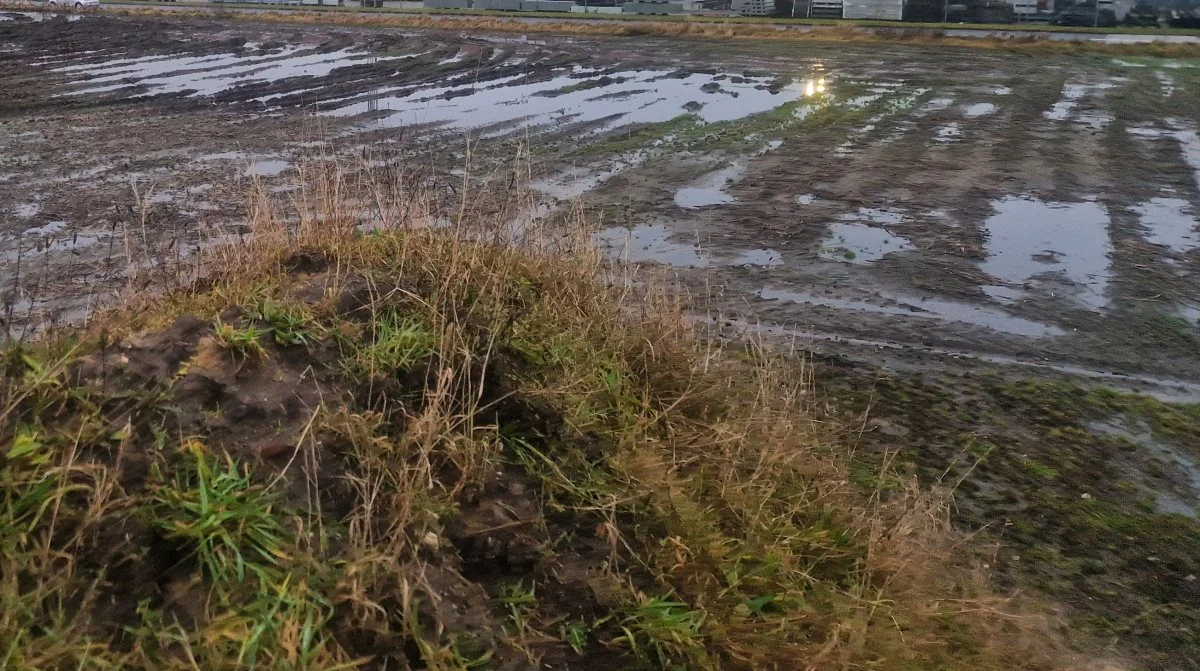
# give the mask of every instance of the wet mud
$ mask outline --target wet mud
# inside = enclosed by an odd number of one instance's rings
[[[961,523],[986,529],[1004,546],[998,575],[1015,586],[1032,585],[1071,607],[1077,623],[1153,668],[1195,668],[1196,583],[1197,417],[1190,407],[1166,404],[1200,400],[1200,60],[1043,55],[885,45],[750,44],[639,38],[566,38],[261,25],[243,21],[41,17],[10,12],[0,27],[0,268],[4,324],[12,338],[56,322],[77,322],[124,292],[191,280],[203,249],[244,234],[252,187],[286,193],[313,154],[335,153],[369,174],[420,165],[421,183],[453,202],[470,141],[473,174],[501,171],[518,147],[528,156],[537,205],[520,220],[553,219],[579,203],[601,220],[595,239],[617,259],[665,271],[693,296],[699,321],[726,335],[794,343],[818,357],[821,383],[851,420],[866,412],[868,447],[899,450],[917,476],[933,481],[951,471],[958,484]],[[1105,386],[1143,394],[1120,398],[1094,391]]]

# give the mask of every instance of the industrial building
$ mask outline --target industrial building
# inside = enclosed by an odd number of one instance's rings
[[[433,9],[469,9],[534,12],[582,12],[666,15],[708,11],[730,12],[743,16],[770,16],[780,14],[797,18],[834,19],[862,19],[896,21],[1002,23],[1032,21],[1050,21],[1053,16],[1055,23],[1083,25],[1112,25],[1125,21],[1136,0],[793,0],[788,4],[777,4],[777,0],[593,0],[589,3],[581,0],[423,0],[425,7]],[[334,4],[340,0],[294,0],[308,4]],[[362,0],[364,6],[381,6],[381,0]],[[280,2],[285,0],[259,0],[265,2]],[[247,0],[212,0],[217,2]]]
[[[743,16],[765,16],[773,14],[775,10],[774,0],[733,0],[731,6],[731,10]]]
[[[904,0],[842,0],[843,10],[842,18],[851,19],[875,19],[899,21],[903,19],[904,7]]]
[[[683,4],[676,2],[670,2],[666,0],[636,0],[633,2],[628,2],[622,6],[622,13],[631,14],[656,15],[679,14],[683,13],[684,9]]]

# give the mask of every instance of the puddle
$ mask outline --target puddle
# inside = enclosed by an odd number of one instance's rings
[[[1166,130],[1152,126],[1130,126],[1126,128],[1130,134],[1140,138],[1155,139],[1166,137],[1172,138],[1178,143],[1183,161],[1193,170],[1196,187],[1200,191],[1200,136],[1194,128],[1190,128],[1175,119],[1166,119],[1167,123],[1172,126],[1172,130]]]
[[[804,121],[818,111],[823,109],[831,104],[831,100],[828,99],[816,104],[805,104],[797,106],[792,115],[799,121]]]
[[[1028,337],[1043,337],[1063,335],[1062,330],[1052,326],[1009,315],[1001,311],[981,306],[939,299],[906,297],[887,297],[888,304],[878,304],[859,300],[841,299],[765,287],[757,294],[765,300],[784,300],[802,304],[808,304],[833,308],[839,310],[863,312],[885,315],[893,315],[962,323],[985,327],[999,332]]]
[[[245,172],[246,176],[256,176],[267,177],[276,176],[287,170],[291,165],[290,161],[274,159],[268,160],[254,160],[248,167]]]
[[[900,211],[876,208],[859,208],[856,213],[852,213],[839,215],[838,219],[842,221],[863,221],[881,224],[890,225],[902,223],[906,218]]]
[[[516,124],[523,128],[561,123],[600,123],[596,133],[633,124],[667,122],[689,112],[705,123],[729,121],[764,112],[803,98],[803,86],[795,81],[772,94],[775,77],[739,77],[734,80],[727,74],[679,73],[669,70],[598,71],[580,66],[559,69],[557,75],[545,81],[521,83],[528,75],[464,86],[458,85],[428,88],[366,100],[326,103],[333,106],[321,114],[343,118],[369,112],[388,112],[387,116],[371,121],[373,128],[391,128],[422,124],[438,124],[460,129]],[[586,84],[604,76],[616,82],[592,87]]]
[[[36,203],[21,203],[14,206],[12,209],[13,214],[18,217],[29,218],[37,215],[40,211],[40,206]]]
[[[1174,79],[1166,73],[1162,72],[1155,72],[1161,86],[1163,97],[1171,97],[1175,90]]]
[[[988,257],[980,266],[983,272],[1009,283],[1022,284],[1048,274],[1055,275],[1082,289],[1080,297],[1084,304],[1095,309],[1103,308],[1107,302],[1105,298],[1109,274],[1109,256],[1112,251],[1108,233],[1109,216],[1104,207],[1094,202],[1066,203],[1054,202],[1046,203],[1031,197],[1009,196],[991,203],[996,213],[983,222],[987,233],[986,249]]]
[[[228,151],[224,152],[206,154],[198,156],[193,160],[201,162],[235,161],[244,166],[243,175],[248,176],[270,177],[279,175],[289,169],[292,165],[290,161],[281,159],[257,157],[241,151]]]
[[[665,225],[649,224],[636,226],[632,229],[620,227],[600,231],[594,236],[597,243],[608,249],[613,256],[626,263],[655,263],[683,268],[692,267],[706,267],[709,262],[707,256],[703,254],[698,244],[689,244],[672,242],[668,239],[676,233]]]
[[[1194,181],[1198,190],[1200,190],[1200,137],[1195,129],[1177,129],[1171,134],[1180,146],[1181,153],[1185,162],[1194,170]]]
[[[52,221],[44,225],[30,228],[24,230],[23,235],[29,236],[48,235],[57,233],[65,228],[67,222],[61,221]]]
[[[1088,127],[1094,130],[1099,130],[1110,124],[1113,120],[1112,116],[1105,114],[1096,112],[1096,113],[1089,112],[1076,115],[1075,121],[1080,124]]]
[[[920,107],[918,111],[923,114],[927,114],[944,110],[950,107],[954,102],[953,98],[943,97],[933,98]]]
[[[776,150],[783,145],[783,140],[769,140],[765,145],[755,152],[755,156],[762,156]]]
[[[1114,85],[1110,83],[1098,83],[1092,84],[1067,82],[1064,87],[1059,101],[1053,104],[1050,109],[1043,112],[1043,117],[1052,121],[1063,121],[1069,119],[1082,99],[1090,94],[1109,89]],[[1078,116],[1077,120],[1093,127],[1099,127],[1108,123],[1111,118],[1101,114],[1092,113]]]
[[[1163,131],[1155,127],[1139,126],[1127,126],[1127,132],[1137,137],[1150,138],[1158,138],[1163,135]]]
[[[756,249],[743,252],[730,262],[734,266],[752,267],[775,268],[782,266],[782,256],[777,250],[766,248],[761,249]]]
[[[646,161],[650,153],[645,150],[638,150],[626,154],[614,157],[602,168],[595,166],[579,166],[573,167],[559,174],[533,183],[532,188],[562,200],[572,200],[598,187],[609,179],[626,170],[637,167]]]
[[[1043,113],[1044,117],[1050,120],[1060,121],[1066,119],[1077,104],[1080,99],[1084,96],[1087,90],[1084,85],[1067,83],[1064,87],[1060,100],[1052,105],[1050,109]]]
[[[823,242],[823,247],[819,254],[822,258],[858,264],[865,264],[877,261],[889,254],[913,249],[913,245],[905,239],[891,234],[886,229],[859,223],[835,223],[830,225],[828,235]]]
[[[996,105],[991,103],[975,103],[966,106],[964,109],[964,115],[970,118],[983,116],[992,114],[998,109]]]
[[[980,288],[985,294],[994,300],[1002,304],[1007,305],[1017,302],[1024,296],[1024,292],[1019,289],[1002,285],[981,285]]]
[[[1120,373],[1040,358],[1032,360],[1015,356],[986,353],[976,350],[946,348],[920,344],[923,352],[964,361],[977,361],[993,365],[1017,368],[1038,372],[1046,371],[1079,377],[1110,387],[1148,396],[1166,403],[1200,404],[1200,384],[1171,377]],[[905,364],[906,353],[918,344],[909,341],[873,339],[847,336],[843,333],[818,332],[813,330],[727,317],[729,321],[745,332],[759,332],[776,336],[784,336],[796,342],[831,343],[871,348],[875,357],[886,352],[894,352],[900,355],[888,361],[888,366],[917,371],[925,370],[924,364]]]
[[[0,252],[0,261],[13,261],[19,258],[27,259],[33,255],[58,253],[62,251],[69,252],[88,248],[110,240],[110,233],[106,231],[83,230],[59,235],[65,227],[65,222],[55,221],[40,227],[26,230],[19,238],[6,240],[3,245],[4,251]]]
[[[1180,198],[1157,197],[1129,208],[1138,215],[1141,224],[1146,230],[1145,239],[1153,244],[1165,246],[1180,254],[1200,246],[1200,232],[1196,231],[1200,222],[1187,212],[1191,209],[1188,201]]]
[[[1142,484],[1154,497],[1158,512],[1166,514],[1180,514],[1195,519],[1200,519],[1197,512],[1197,503],[1200,496],[1200,468],[1192,458],[1179,449],[1156,438],[1150,428],[1140,421],[1132,427],[1121,419],[1088,422],[1087,428],[1097,434],[1124,438],[1146,450],[1171,473],[1172,478],[1164,482],[1157,478],[1150,478],[1139,472],[1132,475],[1141,476]]]
[[[1011,94],[1012,90],[1010,87],[1004,86],[999,86],[992,89],[992,94],[1000,96],[1005,96]]]
[[[854,150],[855,140],[875,130],[876,126],[872,123],[851,131],[848,138],[835,149],[835,154],[842,156],[847,156],[852,155]]]
[[[1185,304],[1181,304],[1176,307],[1175,314],[1194,325],[1200,324],[1200,307]]]
[[[810,205],[820,201],[821,200],[812,194],[802,194],[795,197],[795,203],[802,205]]]
[[[314,78],[326,76],[341,68],[363,63],[396,60],[405,56],[380,57],[370,53],[347,49],[326,53],[303,53],[309,49],[298,47],[286,47],[274,53],[249,55],[227,54],[192,56],[162,55],[139,58],[110,60],[102,63],[66,66],[54,70],[77,79],[80,87],[62,94],[72,96],[107,93],[127,90],[140,96],[167,94],[186,94],[190,96],[211,96],[247,84],[261,85],[296,77]]]
[[[961,127],[958,122],[951,122],[936,128],[934,140],[940,143],[946,143],[957,142],[962,135]]]
[[[708,174],[692,185],[678,189],[674,196],[674,202],[678,207],[686,209],[693,209],[701,207],[733,203],[737,200],[724,190],[740,179],[745,170],[745,165],[738,163],[734,163],[726,167]]]

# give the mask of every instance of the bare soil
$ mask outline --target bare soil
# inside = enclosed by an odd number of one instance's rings
[[[533,149],[533,183],[546,201],[529,216],[552,217],[576,197],[602,217],[601,241],[623,259],[666,267],[696,299],[699,319],[730,335],[798,344],[821,357],[822,385],[848,417],[866,413],[865,445],[882,453],[896,447],[922,478],[960,481],[960,522],[992,533],[1004,547],[997,564],[1012,586],[1033,586],[1072,607],[1073,623],[1134,653],[1147,668],[1197,668],[1196,506],[1200,501],[1195,409],[1094,392],[1102,384],[1190,403],[1200,399],[1200,61],[1129,56],[1027,54],[893,45],[729,44],[720,41],[495,35],[282,26],[204,19],[44,18],[8,13],[0,32],[0,289],[5,293],[5,323],[14,338],[47,322],[78,321],[131,286],[132,268],[155,269],[140,282],[181,283],[192,278],[199,249],[242,233],[249,184],[287,191],[312,150],[357,158],[366,171],[419,165],[433,188],[451,205],[469,152],[473,176],[520,181],[505,163],[519,147]],[[454,533],[468,571],[503,565],[527,571],[536,540],[525,536],[520,480],[500,473]],[[145,61],[154,57],[223,59],[159,72]],[[477,533],[490,525],[510,525],[503,539]],[[233,72],[257,58],[271,65]]]

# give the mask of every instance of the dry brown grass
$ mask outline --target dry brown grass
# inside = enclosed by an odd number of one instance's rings
[[[607,264],[590,244],[582,212],[530,222],[521,192],[478,185],[519,183],[529,168],[519,163],[485,176],[467,172],[455,202],[437,202],[413,173],[354,170],[322,159],[301,166],[302,190],[284,202],[257,189],[248,240],[211,251],[203,285],[117,308],[66,350],[51,342],[6,354],[0,407],[0,471],[5,487],[0,543],[3,660],[15,668],[103,665],[125,668],[243,668],[250,648],[260,669],[422,665],[432,669],[522,668],[537,660],[571,669],[599,658],[615,668],[778,669],[917,668],[1064,669],[1063,649],[1045,626],[989,592],[977,545],[950,528],[947,493],[924,491],[879,463],[869,485],[852,478],[851,432],[828,420],[805,360],[752,343],[718,344],[694,330],[683,295],[660,278]],[[261,394],[315,384],[316,400],[295,416],[269,414],[237,429],[274,423],[285,440],[281,461],[255,454],[220,426],[233,420],[222,404],[182,425],[171,418],[181,384],[198,378],[261,383]],[[128,361],[144,361],[156,330],[181,315],[224,319],[229,335],[257,343],[256,353],[233,356],[202,328],[188,358],[149,380]],[[133,620],[109,621],[101,598],[116,600],[107,566],[143,569],[165,533],[183,557],[161,576],[169,594],[148,593]],[[222,581],[230,565],[193,562],[188,543],[219,542],[249,567],[245,581]],[[219,525],[183,506],[207,490],[223,512]],[[148,464],[148,475],[131,479],[131,464]],[[79,370],[113,370],[98,382]],[[266,340],[286,327],[298,339]]]
[[[658,37],[823,43],[884,43],[932,47],[984,49],[1043,54],[1102,54],[1189,58],[1200,56],[1200,45],[1160,43],[1122,44],[1050,39],[1031,31],[1017,38],[999,37],[952,37],[937,29],[898,26],[894,28],[845,25],[790,26],[773,23],[663,20],[643,19],[634,21],[585,19],[524,21],[517,17],[433,14],[411,14],[341,11],[307,11],[299,10],[247,12],[229,8],[200,9],[190,8],[121,7],[102,9],[106,13],[132,17],[143,16],[190,18],[210,17],[308,25],[414,28],[439,30],[544,33],[571,35],[651,36]],[[31,4],[10,0],[7,5],[23,8]]]

